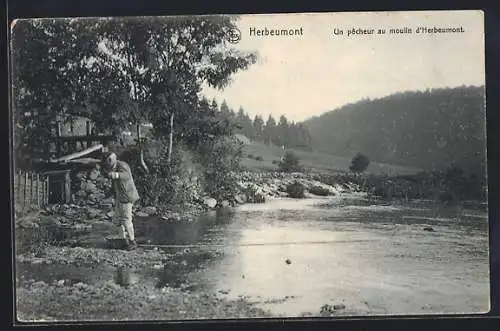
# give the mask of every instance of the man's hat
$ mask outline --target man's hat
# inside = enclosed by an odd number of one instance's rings
[[[115,153],[111,152],[107,152],[103,154],[102,164],[103,163],[105,167],[106,168],[110,168],[108,167],[113,166],[117,159],[117,155]]]
[[[106,161],[110,156],[115,155],[117,155],[113,152],[109,151],[105,152],[102,155],[102,161]]]

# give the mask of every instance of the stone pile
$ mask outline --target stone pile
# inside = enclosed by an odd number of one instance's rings
[[[75,190],[73,200],[76,204],[96,205],[105,198],[106,193],[111,189],[111,181],[107,178],[103,172],[101,172],[98,164],[95,168],[85,171],[80,171],[75,174],[73,182],[73,187]]]
[[[235,197],[235,200],[252,203],[261,203],[270,198],[277,197],[290,197],[287,188],[297,183],[302,185],[307,193],[314,195],[327,196],[332,196],[348,190],[348,188],[337,185],[328,185],[314,179],[310,179],[308,175],[301,173],[285,173],[275,172],[261,173],[243,172],[238,174],[239,182],[238,184],[241,190],[241,196]]]

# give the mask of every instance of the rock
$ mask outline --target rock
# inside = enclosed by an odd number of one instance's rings
[[[96,178],[95,181],[95,182],[100,184],[105,183],[108,181],[105,177],[101,176],[100,176]]]
[[[203,203],[206,207],[211,208],[215,208],[217,204],[217,201],[215,199],[211,198],[204,198],[203,201]]]
[[[289,265],[290,264],[292,263],[290,259],[287,259],[286,258],[285,263]]]
[[[94,180],[95,180],[99,177],[100,173],[99,170],[95,169],[92,169],[89,173],[88,175],[89,179]]]
[[[84,190],[80,190],[76,192],[75,195],[80,198],[85,198],[87,196],[87,192],[84,191]]]
[[[106,215],[107,218],[113,218],[115,214],[114,211],[109,211],[111,212],[107,212]]]
[[[80,180],[85,179],[86,176],[84,172],[78,172],[75,177],[76,177],[76,179]]]
[[[322,306],[320,312],[321,315],[328,315],[336,313],[334,312],[341,309],[345,309],[345,305],[343,304],[336,304],[334,305],[326,304]]]
[[[57,285],[62,286],[65,284],[65,280],[64,279],[60,279],[62,280],[57,281]]]
[[[136,216],[139,217],[146,217],[150,216],[150,215],[141,211],[137,212],[136,211]]]
[[[97,193],[98,191],[96,184],[95,184],[91,182],[86,182],[83,186],[82,184],[82,189],[88,193]]]
[[[92,230],[92,225],[79,224],[75,224],[73,227],[73,230],[76,231],[81,231],[88,232]]]
[[[435,232],[435,230],[431,227],[424,227],[423,230],[426,231],[431,232]]]
[[[181,219],[181,215],[178,213],[172,212],[168,212],[160,218],[165,221],[179,221]]]
[[[332,192],[328,189],[324,187],[318,185],[314,185],[309,188],[309,192],[314,195],[321,196],[327,196],[332,195]]]
[[[245,204],[243,203],[247,202],[247,196],[244,194],[237,194],[236,196],[235,194],[234,201],[235,201],[240,204]]]
[[[87,285],[81,282],[79,282],[74,285],[74,286],[79,289],[83,289],[87,287]]]
[[[223,200],[220,205],[221,205],[222,208],[226,208],[230,206],[230,205],[229,201],[225,200]]]
[[[141,213],[142,212],[149,215],[156,215],[157,213],[157,208],[153,206],[147,206],[149,207],[145,207],[141,209]]]
[[[111,204],[113,203],[101,202],[100,201],[99,206],[104,209],[108,209],[112,208],[113,205]]]
[[[33,283],[30,285],[33,287],[43,287],[47,284],[43,281],[37,281]]]

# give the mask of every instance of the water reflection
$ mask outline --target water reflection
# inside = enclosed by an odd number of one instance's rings
[[[366,201],[353,206],[343,201],[340,207],[301,208],[300,202],[293,206],[286,203],[279,204],[279,209],[259,206],[248,206],[238,213],[227,227],[233,229],[230,234],[237,234],[238,239],[232,240],[225,250],[225,258],[211,269],[198,276],[215,290],[222,291],[232,297],[245,296],[277,299],[292,296],[296,298],[270,308],[287,316],[296,316],[304,311],[312,311],[324,303],[337,298],[345,299],[348,304],[359,307],[361,297],[370,302],[371,309],[377,305],[382,313],[418,313],[426,303],[433,302],[433,308],[425,308],[437,312],[459,313],[465,308],[457,302],[458,297],[466,301],[469,311],[485,311],[488,295],[487,219],[479,213],[468,210],[462,210],[448,206],[427,206],[423,203],[406,206],[390,206]],[[430,233],[422,229],[430,224],[437,231]],[[280,243],[296,242],[296,245],[274,245]],[[313,244],[314,241],[325,241],[325,244]],[[463,270],[471,270],[467,275]]]
[[[211,212],[204,214],[197,218],[192,220],[172,221],[164,220],[159,217],[155,217],[145,220],[138,221],[136,227],[136,237],[147,237],[153,244],[168,245],[170,244],[183,245],[198,243],[211,228],[219,229],[230,222],[234,211],[226,209],[215,212]]]
[[[418,204],[410,207],[379,205],[354,199],[359,206],[351,206],[345,201],[335,207],[336,199],[327,207],[314,206],[315,201],[300,200],[287,200],[260,205],[245,205],[235,211],[223,210],[205,215],[191,222],[166,222],[158,218],[138,223],[137,234],[149,238],[169,254],[169,259],[157,263],[156,268],[135,270],[123,267],[94,269],[65,266],[27,266],[24,270],[27,276],[50,281],[63,278],[90,283],[111,281],[123,287],[138,283],[158,288],[169,286],[188,290],[207,289],[237,297],[241,295],[258,297],[267,302],[286,297],[295,297],[274,307],[290,316],[306,311],[314,311],[333,298],[346,299],[346,305],[355,305],[364,300],[372,307],[378,306],[392,313],[418,313],[420,308],[429,302],[447,312],[457,312],[465,300],[474,312],[483,309],[488,297],[488,263],[487,220],[477,211],[465,210],[461,219],[456,219],[456,210]],[[436,232],[423,232],[423,227],[431,224]],[[190,246],[186,247],[161,247],[169,244]],[[278,245],[292,242],[296,245]]]

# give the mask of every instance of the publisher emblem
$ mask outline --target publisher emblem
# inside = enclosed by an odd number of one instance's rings
[[[233,28],[228,32],[228,36],[227,37],[229,42],[233,44],[238,44],[241,39],[241,31],[237,28]]]

